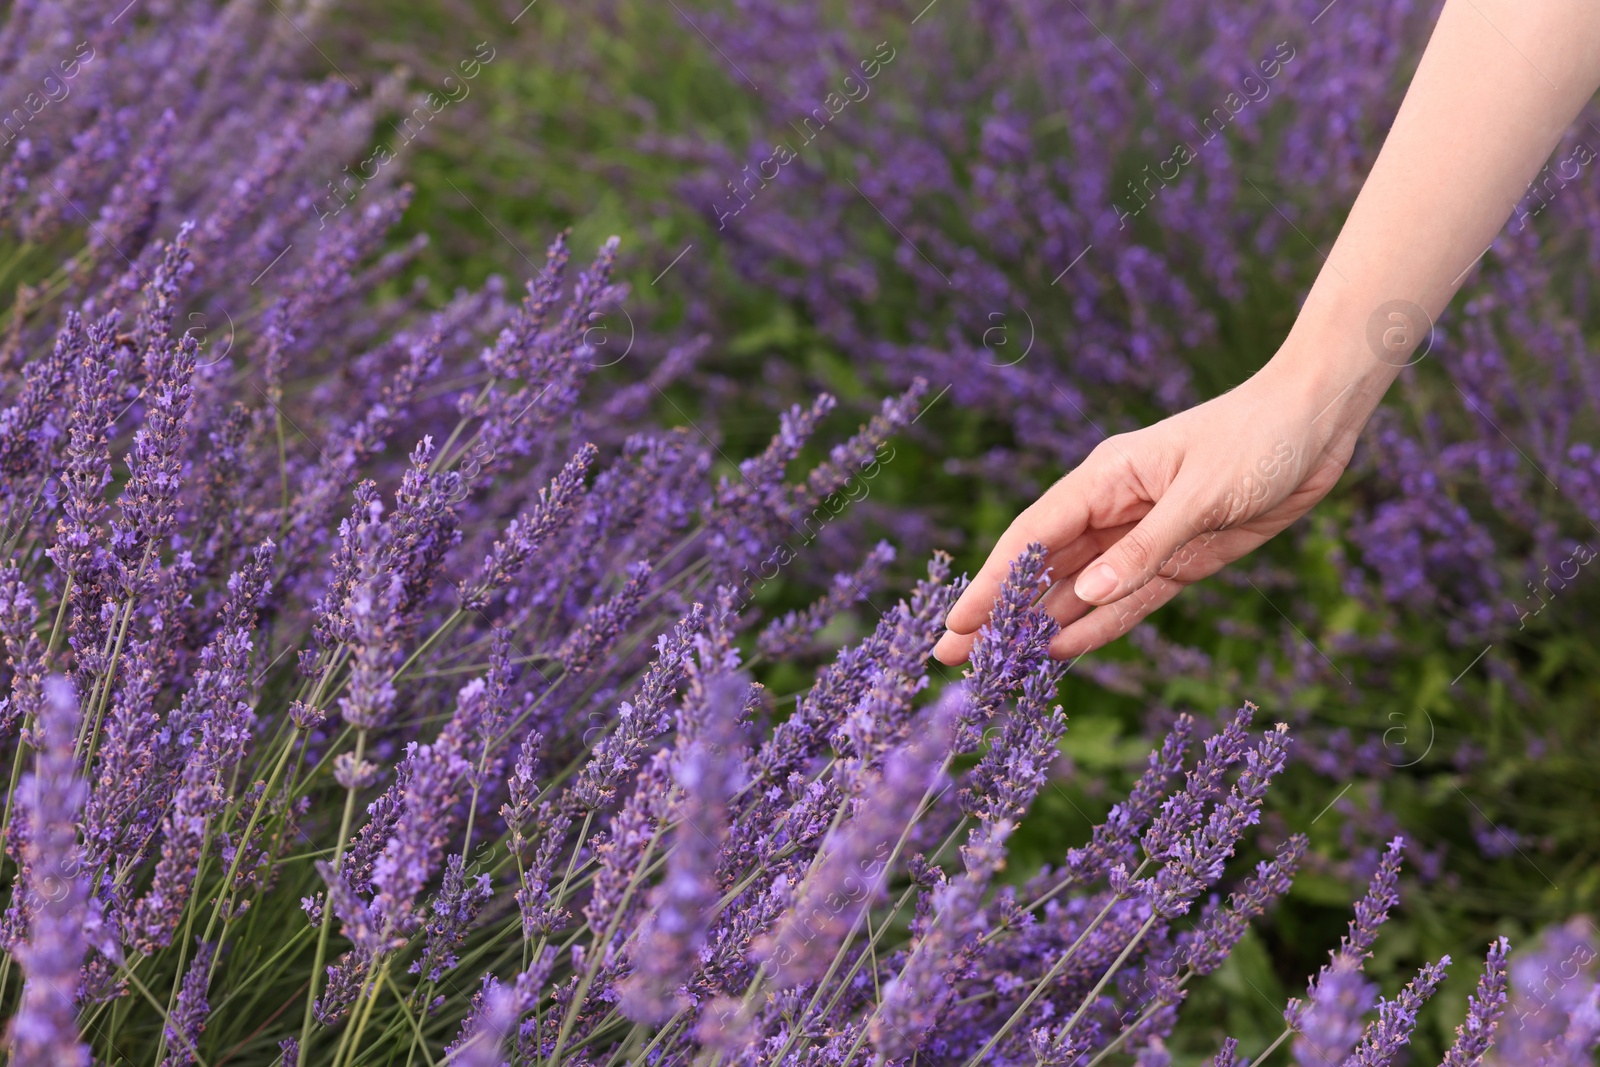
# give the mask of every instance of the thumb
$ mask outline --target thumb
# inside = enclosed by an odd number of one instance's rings
[[[1084,567],[1074,585],[1074,592],[1081,601],[1097,605],[1111,603],[1137,590],[1159,574],[1168,578],[1176,578],[1185,562],[1185,546],[1201,531],[1196,517],[1204,509],[1188,494],[1169,491],[1151,509],[1142,520],[1099,557]]]

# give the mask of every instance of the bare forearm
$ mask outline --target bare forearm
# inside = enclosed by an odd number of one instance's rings
[[[1284,345],[1262,370],[1232,391],[1148,427],[1109,439],[1013,522],[954,609],[935,654],[947,664],[965,659],[1013,561],[1030,543],[1045,544],[1056,583],[1039,603],[1063,627],[1050,644],[1053,656],[1073,658],[1118,637],[1183,589],[1253,550],[1303,515],[1339,481],[1361,429],[1386,390],[1505,220],[1566,129],[1600,82],[1600,0],[1449,0],[1382,150]]]
[[[1380,154],[1286,342],[1267,370],[1285,387],[1300,391],[1346,433],[1357,432],[1409,356],[1406,344],[1425,340],[1426,322],[1413,322],[1400,301],[1420,308],[1430,322],[1442,312],[1473,265],[1503,225],[1568,126],[1600,84],[1600,5],[1591,0],[1448,0]],[[1390,346],[1373,351],[1373,324]]]

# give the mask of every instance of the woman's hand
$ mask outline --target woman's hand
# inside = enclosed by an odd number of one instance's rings
[[[1490,243],[1565,130],[1600,85],[1600,5],[1588,0],[1447,0],[1387,139],[1283,346],[1262,372],[1228,394],[1142,430],[1109,439],[1012,523],[956,607],[934,655],[949,665],[965,660],[1012,559],[1034,540],[1045,544],[1056,585],[1045,594],[1043,606],[1065,626],[1052,645],[1053,655],[1072,658],[1120,636],[1187,585],[1237,559],[1289,525],[1331,489],[1348,461],[1356,435],[1389,384]]]
[[[1007,574],[1008,564],[1032,541],[1045,544],[1052,585],[1040,605],[1064,626],[1050,647],[1054,658],[1073,658],[1121,636],[1187,586],[1245,555],[1303,515],[1334,486],[1349,460],[1356,435],[1372,409],[1349,389],[1330,401],[1275,362],[1232,391],[1146,428],[1109,438],[1013,521],[947,619],[947,631],[933,652],[946,665],[964,662]]]

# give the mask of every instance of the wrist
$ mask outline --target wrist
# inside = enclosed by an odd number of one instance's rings
[[[1346,298],[1340,293],[1329,299],[1314,290],[1280,348],[1259,372],[1273,395],[1282,398],[1311,425],[1314,435],[1328,441],[1357,435],[1401,370],[1425,356],[1432,341],[1432,321],[1421,307],[1406,300],[1364,301]]]

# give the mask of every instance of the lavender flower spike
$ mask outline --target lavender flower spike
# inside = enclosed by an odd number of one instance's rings
[[[940,763],[947,752],[955,715],[969,705],[964,686],[952,686],[912,732],[911,740],[889,753],[880,776],[866,786],[851,818],[826,835],[818,857],[798,889],[795,901],[773,932],[759,940],[754,949],[766,975],[780,988],[791,988],[816,979],[842,943],[854,930],[863,912],[880,898],[888,873],[886,862],[926,796],[938,788]]]
[[[168,1044],[172,1050],[163,1061],[162,1067],[185,1067],[194,1062],[200,1036],[205,1027],[210,1011],[207,995],[207,987],[216,946],[214,942],[200,942],[183,980],[169,1024],[165,1031]]]
[[[1342,1062],[1350,1055],[1362,1035],[1364,1018],[1371,1009],[1377,997],[1379,987],[1366,979],[1355,964],[1341,957],[1324,975],[1310,996],[1292,1047],[1294,1062],[1301,1067],[1317,1067],[1324,1064]]]
[[[1259,745],[1246,753],[1244,769],[1227,797],[1219,801],[1204,823],[1170,849],[1158,875],[1146,880],[1153,888],[1152,905],[1165,918],[1186,913],[1197,893],[1218,879],[1245,828],[1258,822],[1260,806],[1269,782],[1285,765],[1288,741],[1285,724],[1265,733]]]
[[[1451,958],[1444,956],[1436,963],[1426,965],[1395,999],[1380,1002],[1378,1019],[1369,1025],[1356,1051],[1342,1067],[1390,1067],[1396,1056],[1406,1044],[1416,1024],[1417,1013],[1443,979]]]
[[[728,804],[745,780],[738,725],[750,686],[740,674],[726,673],[710,678],[700,690],[705,706],[697,711],[702,727],[678,756],[674,770],[675,783],[681,794],[675,812],[678,822],[663,881],[652,894],[650,915],[635,952],[636,970],[624,986],[621,1010],[631,1018],[659,1023],[691,1003],[676,988],[693,974],[721,890],[717,878],[718,857],[729,832]]]
[[[1238,1041],[1231,1037],[1224,1039],[1221,1047],[1210,1063],[1209,1067],[1238,1067],[1239,1061],[1237,1057]]]
[[[176,344],[163,341],[147,352],[147,408],[144,425],[135,433],[133,449],[126,459],[131,477],[120,498],[121,520],[112,523],[111,543],[125,596],[139,596],[148,578],[140,577],[145,557],[159,549],[169,536],[177,520],[179,490],[182,483],[189,411],[194,396],[194,372],[198,349],[194,335],[185,335]]]
[[[1368,956],[1378,928],[1386,920],[1389,910],[1398,903],[1397,886],[1403,840],[1398,837],[1391,841],[1365,896],[1355,906],[1355,914],[1338,949],[1331,953],[1331,959],[1309,983],[1308,996],[1315,998],[1317,988],[1342,960],[1359,967],[1361,962]],[[1302,1000],[1291,999],[1284,1014],[1285,1021],[1291,1029],[1300,1030],[1305,1009]]]
[[[1510,945],[1505,937],[1499,937],[1491,946],[1474,995],[1470,998],[1467,1016],[1456,1031],[1457,1038],[1439,1067],[1477,1067],[1492,1045],[1506,1002],[1506,958]]]
[[[48,678],[38,728],[39,768],[20,783],[19,800],[32,832],[23,850],[23,905],[31,928],[27,942],[15,952],[25,978],[19,1006],[9,1030],[10,1063],[16,1067],[88,1067],[91,1053],[79,1034],[74,1001],[90,931],[94,929],[87,877],[81,870],[75,824],[84,803],[85,789],[74,762],[73,748],[79,717],[77,698],[65,678]]]
[[[463,587],[460,602],[464,611],[477,611],[488,605],[491,594],[510,583],[521,571],[541,545],[572,518],[585,476],[597,453],[595,445],[585,444],[575,453],[548,487],[539,491],[536,504],[508,525],[504,538],[495,541],[491,552],[484,560],[476,581]]]
[[[1182,962],[1199,975],[1210,974],[1220,966],[1248,929],[1250,923],[1264,913],[1273,901],[1287,893],[1295,873],[1308,845],[1305,835],[1294,834],[1280,846],[1273,860],[1258,863],[1256,871],[1240,889],[1231,894],[1227,907],[1210,910],[1193,931],[1190,940],[1183,942]]]

